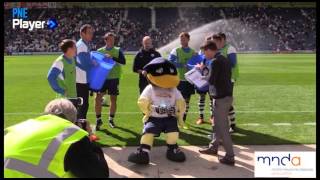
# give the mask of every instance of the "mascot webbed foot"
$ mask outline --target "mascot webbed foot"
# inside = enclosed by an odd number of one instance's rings
[[[149,164],[149,154],[146,152],[141,150],[143,149],[140,148],[139,147],[137,151],[130,154],[128,158],[128,161],[131,162],[138,164]]]
[[[177,145],[168,145],[168,147],[167,154],[166,154],[168,159],[172,161],[179,162],[184,162],[186,160],[186,156],[185,156],[184,152],[182,152],[180,148],[179,149]]]

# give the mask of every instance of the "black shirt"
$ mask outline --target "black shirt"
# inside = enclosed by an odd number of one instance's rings
[[[209,83],[210,85],[214,85],[216,89],[216,95],[212,97],[216,99],[227,97],[225,96],[232,96],[231,67],[231,62],[223,56],[220,54],[218,54],[211,64],[211,70],[209,79]]]
[[[105,178],[109,177],[109,171],[107,163],[104,157],[104,155],[102,149],[96,145],[90,142],[89,138],[88,137],[84,137],[79,141],[72,144],[69,148],[65,156],[64,163],[65,171],[70,171],[74,175],[77,177],[82,178],[88,178],[92,177]]]
[[[143,67],[155,58],[160,57],[161,57],[160,53],[153,49],[151,49],[147,51],[142,48],[141,48],[134,58],[133,69],[134,72],[138,73],[138,70],[143,70]],[[139,81],[147,81],[147,79],[141,74],[139,74]]]

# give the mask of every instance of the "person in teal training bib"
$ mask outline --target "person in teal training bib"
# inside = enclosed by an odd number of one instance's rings
[[[55,60],[48,73],[48,77],[47,77],[50,87],[56,92],[58,97],[62,97],[73,98],[77,97],[76,88],[76,74],[75,69],[76,63],[75,59],[76,53],[76,49],[75,42],[70,39],[66,39],[61,42],[59,46],[63,53],[62,55],[61,55]]]
[[[188,44],[189,44],[190,36],[187,32],[183,32],[179,34],[181,47],[175,48],[171,51],[169,55],[168,60],[174,64],[177,69],[180,80],[180,82],[177,88],[181,93],[186,103],[186,110],[182,120],[186,121],[187,115],[189,108],[189,103],[191,96],[191,95],[195,94],[195,91],[194,86],[185,79],[184,75],[188,70],[187,66],[188,60],[192,58],[192,56],[197,54],[194,49],[190,48]],[[186,123],[185,124],[183,128],[185,129],[189,129]]]
[[[108,57],[113,59],[116,63],[117,64],[113,67],[104,83],[103,87],[96,93],[95,103],[96,121],[96,130],[100,130],[100,128],[103,123],[102,119],[101,118],[102,104],[102,100],[103,96],[107,93],[110,97],[109,123],[109,127],[113,128],[115,127],[114,120],[117,104],[117,97],[119,94],[119,82],[121,77],[122,71],[122,65],[125,65],[126,61],[124,55],[122,51],[119,47],[114,46],[115,40],[115,34],[109,32],[104,35],[104,40],[106,44],[105,46],[98,49],[97,51],[103,53]]]
[[[68,39],[64,39],[59,45],[60,49],[62,50],[63,54],[56,59],[53,64],[49,70],[47,78],[50,86],[57,94],[57,97],[70,98],[77,98],[76,79],[76,65],[77,63],[75,59],[77,50],[75,41]],[[94,141],[100,139],[95,135],[93,134],[90,125],[88,121],[82,122],[81,123],[79,119],[79,126],[83,126],[84,129],[90,133],[90,139]]]

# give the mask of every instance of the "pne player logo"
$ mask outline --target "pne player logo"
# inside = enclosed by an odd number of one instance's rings
[[[32,31],[34,29],[43,29],[46,24],[48,29],[54,30],[58,25],[57,21],[53,18],[51,18],[47,21],[39,21],[41,20],[35,21],[27,21],[28,17],[28,8],[13,8],[12,11],[12,18],[13,16],[12,23],[12,28],[15,29],[18,27],[18,28],[23,29],[27,29],[30,31]]]

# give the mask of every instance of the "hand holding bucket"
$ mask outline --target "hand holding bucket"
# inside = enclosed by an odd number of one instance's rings
[[[95,66],[91,68],[91,69],[89,72],[89,85],[91,90],[97,91],[101,89],[108,75],[114,66],[115,65],[115,61],[111,58],[106,57],[106,55],[102,53],[96,51],[92,51],[90,54],[91,60],[94,65],[95,63]]]
[[[187,63],[187,67],[189,71],[190,70],[193,69],[196,65],[201,63],[203,61],[203,57],[201,56],[202,55],[196,54],[192,56],[193,57],[189,59]]]

